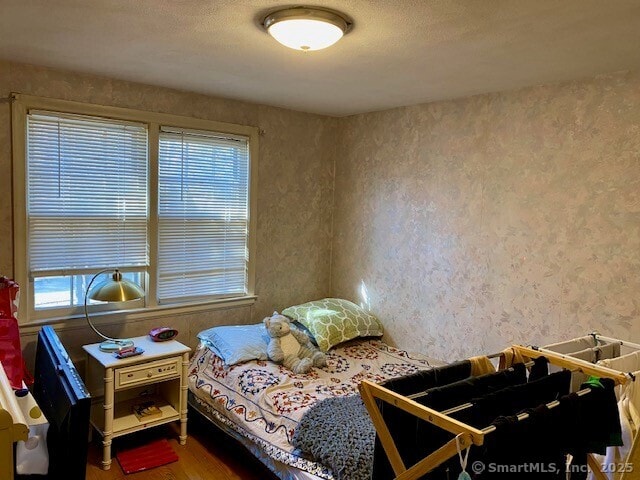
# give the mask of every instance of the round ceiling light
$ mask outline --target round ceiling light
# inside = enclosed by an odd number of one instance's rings
[[[343,14],[327,9],[304,7],[296,7],[276,11],[266,16],[262,24],[269,34],[280,43],[292,49],[307,51],[324,49],[336,43],[350,29],[351,24]]]

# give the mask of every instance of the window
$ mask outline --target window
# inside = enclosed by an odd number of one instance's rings
[[[246,139],[215,136],[206,132],[196,132],[163,128],[160,134],[159,167],[159,214],[158,297],[160,302],[205,295],[214,296],[245,293],[247,272],[248,190],[248,144]]]
[[[84,292],[92,273],[113,266],[137,271],[136,279],[140,279],[140,272],[145,271],[148,264],[147,243],[148,206],[147,139],[146,125],[84,116],[35,111],[27,115],[27,198],[29,274],[34,282],[34,309],[80,306],[84,304]]]
[[[127,303],[126,309],[181,308],[245,300],[253,296],[253,254],[255,214],[251,207],[250,184],[255,181],[257,129],[169,115],[17,95],[13,110],[14,129],[15,239],[15,274],[22,291],[21,320],[55,319],[81,313],[87,284],[95,273],[106,268],[119,268],[125,277],[144,287],[145,299]],[[123,305],[91,305],[93,311],[123,308]]]

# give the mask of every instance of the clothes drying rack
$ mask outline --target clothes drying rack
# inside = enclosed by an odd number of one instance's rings
[[[588,335],[592,335],[596,340],[600,340],[609,343],[617,343],[621,345],[621,346],[625,346],[633,350],[640,350],[640,344],[631,342],[629,341],[616,338],[609,337],[601,335],[598,331],[593,331]]]
[[[597,346],[600,342],[612,344],[617,344],[633,351],[640,351],[640,344],[626,340],[605,336],[597,331],[592,331],[588,335],[593,337],[595,343]],[[640,465],[640,429],[633,436],[629,451],[626,458],[622,459],[625,466],[635,467],[636,465]],[[620,373],[626,374],[631,381],[635,382],[640,376],[640,372],[636,371],[632,371],[626,372],[620,371]],[[629,471],[624,470],[618,480],[626,480],[632,478],[632,475],[637,475],[637,472]],[[553,351],[549,350],[544,347],[536,347],[536,349],[542,352],[548,353]]]
[[[407,397],[372,382],[364,380],[359,387],[360,393],[374,425],[379,439],[395,475],[395,480],[415,480],[428,473],[457,454],[459,448],[466,449],[472,445],[479,446],[484,444],[485,436],[491,434],[496,428],[492,426],[482,429],[476,428],[455,419],[445,413],[425,406]],[[380,400],[447,431],[457,436],[438,449],[408,468],[401,457],[399,451],[379,408],[376,400]],[[536,349],[515,344],[512,348],[526,358],[533,359],[543,356],[547,358],[550,364],[566,369],[603,378],[611,378],[618,385],[627,383],[628,378],[626,374],[609,368],[592,364],[586,361],[548,351],[543,352]],[[597,480],[607,480],[594,457],[589,454],[588,465]],[[581,395],[588,394],[591,390],[587,388],[577,393]],[[547,407],[554,408],[559,402],[551,402]],[[527,418],[528,414],[520,414],[519,421]]]

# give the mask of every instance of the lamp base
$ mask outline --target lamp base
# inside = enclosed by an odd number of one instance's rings
[[[104,352],[116,352],[125,348],[133,347],[135,343],[131,340],[120,340],[114,341],[110,340],[106,340],[100,344],[99,349]]]

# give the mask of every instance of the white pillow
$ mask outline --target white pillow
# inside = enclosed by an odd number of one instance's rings
[[[267,351],[268,343],[270,338],[263,323],[253,325],[244,325],[222,326],[213,327],[200,332],[197,337],[206,344],[213,347],[214,352],[222,358],[226,365],[232,365],[252,360],[268,360]]]

